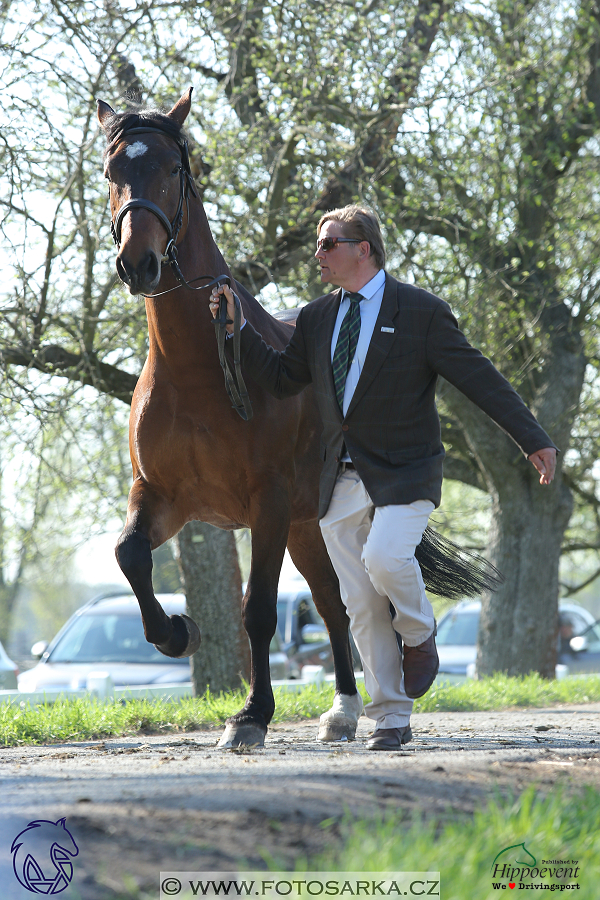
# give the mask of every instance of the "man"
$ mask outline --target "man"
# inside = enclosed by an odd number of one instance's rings
[[[372,700],[365,710],[377,726],[367,745],[372,750],[396,750],[411,739],[410,722],[413,700],[427,692],[438,671],[434,616],[414,553],[433,509],[440,504],[444,452],[435,402],[436,377],[440,374],[472,400],[515,440],[540,474],[540,484],[551,484],[556,466],[556,448],[511,386],[486,358],[467,342],[446,302],[414,286],[399,282],[385,272],[385,249],[377,217],[370,209],[349,206],[326,213],[318,223],[316,258],[320,264],[321,281],[342,288],[319,298],[301,309],[289,344],[281,354],[266,344],[250,323],[242,323],[241,343],[245,370],[276,397],[291,396],[312,382],[323,422],[324,465],[320,485],[320,525],[329,554],[340,581],[341,593],[364,666],[366,688]],[[227,296],[229,318],[233,320],[233,295],[228,288],[212,291],[211,310],[216,317],[220,291]],[[403,655],[399,650],[397,635],[402,637]]]

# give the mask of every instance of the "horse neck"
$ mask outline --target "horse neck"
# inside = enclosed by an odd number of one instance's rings
[[[157,351],[162,356],[185,362],[187,349],[191,352],[196,360],[203,351],[203,345],[210,343],[211,350],[215,342],[214,329],[208,306],[209,292],[205,290],[194,290],[181,285],[170,266],[165,266],[156,292],[173,291],[165,296],[146,297],[146,305],[151,355]],[[201,276],[208,276],[205,281],[211,280],[220,275],[232,275],[214,240],[203,205],[200,200],[190,197],[189,206],[189,220],[183,238],[177,247],[179,267],[185,279],[195,288],[202,286],[204,280],[192,281]]]
[[[187,366],[192,359],[197,366],[199,359],[206,359],[209,366],[214,364],[213,355],[217,353],[213,321],[208,306],[209,294],[207,290],[196,291],[179,285],[171,267],[165,266],[157,292],[177,288],[169,296],[146,299],[149,332],[150,354],[158,353],[173,364]],[[227,275],[231,278],[231,272],[214,240],[202,202],[190,196],[189,211],[189,220],[184,237],[178,247],[178,260],[181,272],[188,282],[200,276],[209,276],[210,281],[220,275]],[[244,310],[247,317],[261,332],[269,333],[271,324],[275,321],[252,295],[243,288]],[[193,286],[200,286],[203,281],[197,281]]]
[[[187,280],[202,276],[208,276],[211,280],[220,275],[227,275],[231,278],[231,273],[213,237],[203,204],[198,198],[189,197],[189,219],[184,238],[178,247],[179,263],[182,273]],[[180,288],[194,300],[194,293],[199,294],[204,297],[203,293]],[[197,281],[193,287],[200,287],[203,281]]]

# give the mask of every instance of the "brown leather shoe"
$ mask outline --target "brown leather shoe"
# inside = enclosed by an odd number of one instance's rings
[[[412,738],[412,733],[410,725],[403,728],[389,728],[377,729],[369,738],[366,745],[368,750],[396,750],[400,749],[402,745],[408,743]]]
[[[433,683],[439,670],[439,659],[435,642],[435,637],[437,633],[437,626],[435,626],[433,633],[428,639],[418,646],[410,647],[404,644],[403,651],[404,690],[409,698],[414,699],[421,697],[426,693]]]

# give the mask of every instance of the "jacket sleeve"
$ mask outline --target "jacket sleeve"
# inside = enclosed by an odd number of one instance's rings
[[[298,316],[294,331],[286,348],[282,351],[278,351],[264,341],[247,319],[240,335],[242,360],[245,371],[262,387],[278,399],[295,395],[305,388],[313,379],[309,368],[303,328],[302,309]]]
[[[427,338],[427,353],[428,361],[433,370],[452,384],[488,415],[504,431],[516,442],[526,456],[544,448],[555,446],[518,394],[504,377],[482,353],[471,345],[459,328],[458,324],[447,303],[439,301],[431,320]]]

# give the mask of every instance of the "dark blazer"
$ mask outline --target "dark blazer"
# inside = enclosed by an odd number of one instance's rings
[[[320,482],[319,518],[323,517],[328,509],[339,468],[344,443],[374,505],[407,504],[420,499],[430,499],[437,507],[440,503],[444,452],[435,400],[437,375],[443,376],[483,410],[512,437],[526,455],[554,444],[514,390],[488,359],[467,342],[446,302],[415,286],[402,283],[387,274],[383,300],[362,371],[346,416],[342,416],[335,394],[331,366],[331,342],[341,296],[341,289],[321,297],[301,309],[289,344],[282,353],[267,345],[248,321],[242,330],[241,341],[244,370],[273,396],[283,398],[297,393],[312,382],[323,423],[321,447],[324,464]]]

